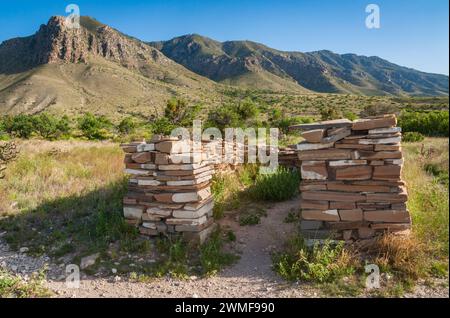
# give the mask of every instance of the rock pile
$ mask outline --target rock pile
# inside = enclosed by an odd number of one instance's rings
[[[15,159],[17,155],[17,149],[16,144],[12,141],[0,141],[0,179],[4,178],[4,172],[6,168],[7,163]]]
[[[127,194],[123,200],[125,217],[128,222],[138,227],[141,234],[150,236],[181,233],[186,240],[203,242],[213,230],[214,224],[212,216],[214,203],[211,194],[210,184],[214,171],[214,160],[210,158],[202,151],[203,147],[196,153],[191,151],[192,141],[185,141],[170,137],[154,136],[150,142],[134,143],[120,145],[125,153],[125,172],[130,175]]]
[[[301,198],[301,230],[305,237],[319,239],[331,236],[335,238],[344,240],[371,238],[379,232],[403,231],[410,228],[410,216],[406,207],[407,195],[405,185],[401,178],[401,171],[403,163],[401,148],[401,128],[396,126],[397,121],[395,115],[386,115],[357,120],[353,122],[348,120],[337,120],[294,126],[290,129],[301,129],[305,140],[297,145],[298,157],[301,162],[302,181],[300,186]]]

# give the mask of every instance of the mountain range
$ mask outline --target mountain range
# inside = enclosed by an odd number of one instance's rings
[[[251,41],[234,41],[220,42],[196,34],[181,36],[168,41],[145,42],[122,33],[89,17],[81,17],[80,29],[71,29],[66,25],[65,18],[56,16],[40,27],[34,35],[7,40],[0,44],[0,113],[35,113],[45,110],[73,115],[88,111],[105,115],[116,114],[138,115],[148,117],[161,115],[163,106],[170,97],[180,97],[196,103],[218,105],[223,99],[222,92],[230,86],[245,89],[267,90],[289,94],[344,93],[368,95],[429,96],[448,95],[449,76],[427,73],[396,65],[378,57],[369,57],[352,54],[338,54],[325,50],[307,53],[279,51]]]

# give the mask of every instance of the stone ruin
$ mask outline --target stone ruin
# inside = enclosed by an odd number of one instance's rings
[[[305,140],[297,145],[298,158],[301,162],[302,181],[300,187],[301,199],[301,232],[304,237],[312,239],[324,239],[330,237],[337,239],[352,240],[372,238],[378,233],[408,231],[411,226],[411,218],[406,206],[407,194],[405,184],[401,177],[403,162],[401,147],[401,128],[396,126],[397,122],[395,115],[384,115],[357,120],[353,122],[349,120],[335,120],[294,126],[290,129],[300,129]]]
[[[292,168],[301,170],[302,180],[300,185],[301,233],[307,239],[342,239],[347,241],[370,238],[381,232],[398,232],[410,230],[411,219],[406,206],[407,196],[405,184],[400,177],[403,164],[401,148],[401,130],[394,115],[385,115],[356,120],[335,120],[294,126],[290,128],[302,130],[303,141],[293,149],[287,148],[280,151],[280,163]],[[125,154],[125,172],[130,175],[127,193],[123,200],[125,221],[138,227],[141,234],[150,236],[179,234],[189,241],[203,242],[214,229],[213,211],[214,203],[211,192],[211,179],[218,170],[226,170],[230,165],[234,168],[240,164],[236,158],[225,164],[218,159],[225,147],[235,147],[236,156],[247,148],[241,145],[228,145],[220,140],[202,140],[200,149],[196,153],[179,151],[185,146],[192,147],[192,140],[184,141],[177,138],[156,135],[148,142],[138,142],[121,145]]]

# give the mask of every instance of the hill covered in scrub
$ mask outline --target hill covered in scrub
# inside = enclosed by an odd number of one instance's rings
[[[448,76],[426,73],[394,64],[375,56],[370,57],[353,54],[337,54],[327,50],[306,53],[280,51],[252,41],[233,41],[219,42],[212,39],[195,34],[179,36],[168,41],[149,43],[170,58],[197,73],[219,82],[252,88],[278,89],[282,87],[286,89],[300,92],[305,91],[328,93],[351,93],[367,95],[447,95],[449,85]]]
[[[132,116],[145,120],[163,116],[163,110],[168,100],[174,98],[186,100],[190,104],[201,104],[213,109],[230,102],[234,102],[246,91],[256,92],[276,101],[269,106],[289,100],[301,100],[302,96],[325,96],[321,93],[350,94],[354,96],[383,95],[389,97],[429,96],[448,95],[448,76],[425,73],[399,66],[377,57],[367,57],[350,54],[339,55],[329,51],[320,51],[308,53],[279,51],[251,41],[234,41],[220,42],[198,35],[181,36],[168,41],[147,43],[127,35],[90,17],[81,17],[81,27],[73,30],[67,26],[63,17],[51,17],[47,24],[43,24],[34,35],[7,40],[0,44],[0,114],[36,114],[44,111],[56,114],[76,115],[88,112],[114,119]],[[315,113],[315,105],[295,104],[294,108]]]
[[[111,116],[115,113],[138,114],[145,116],[158,115],[170,96],[174,96],[195,101],[209,102],[215,97],[216,85],[213,81],[192,72],[168,58],[158,50],[140,41],[127,36],[112,28],[87,17],[82,17],[80,29],[71,29],[66,26],[64,17],[52,17],[46,25],[42,25],[38,31],[32,36],[4,41],[0,46],[0,113],[35,113],[45,110],[68,114],[75,114],[88,111]]]

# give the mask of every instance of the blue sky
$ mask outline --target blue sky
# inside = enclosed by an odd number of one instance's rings
[[[12,1],[0,0],[0,42],[13,37],[30,35],[38,29],[39,25],[46,22],[51,15],[66,15],[65,6],[71,3],[78,4],[82,15],[88,15],[125,33],[147,41],[162,40],[189,33],[198,33],[221,41],[228,40],[252,40],[280,50],[301,51],[310,51],[328,49],[338,53],[353,53],[365,55],[376,55],[398,64],[428,72],[448,74],[449,66],[449,5],[447,0],[280,0],[127,0],[90,1],[78,0],[63,1],[59,0],[18,0]],[[381,29],[368,29],[365,25],[366,15],[365,6],[374,2],[380,7]]]

